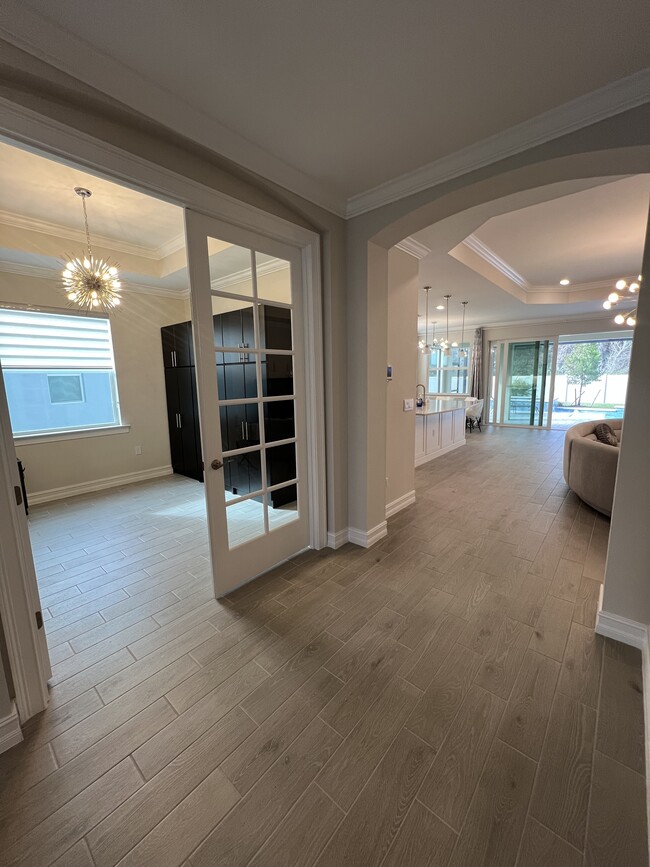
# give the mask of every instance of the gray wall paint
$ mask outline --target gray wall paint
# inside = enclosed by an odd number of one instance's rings
[[[602,605],[603,610],[650,626],[650,450],[649,446],[650,416],[650,288],[650,227],[649,223],[643,265],[644,279],[639,297],[638,316],[630,362],[623,437],[618,466]]]

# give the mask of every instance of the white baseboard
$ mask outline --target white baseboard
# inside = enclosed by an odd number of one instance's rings
[[[366,548],[370,547],[387,535],[387,524],[385,520],[383,522],[370,530],[366,532],[359,529],[350,527],[348,530],[348,540],[352,543]]]
[[[8,750],[22,741],[23,737],[19,719],[15,704],[13,704],[11,713],[7,716],[0,720],[0,754]]]
[[[111,477],[97,479],[87,482],[32,493],[28,493],[28,501],[30,505],[35,505],[85,494],[165,476],[172,474],[172,467],[168,465],[147,470],[128,473]]]
[[[443,455],[466,445],[466,440],[464,439],[461,441],[456,443],[452,443],[431,453],[421,455],[416,457],[415,462],[416,467],[435,459]]]
[[[333,533],[328,531],[327,538],[327,546],[333,549],[338,549],[349,541],[349,532],[348,528],[344,528],[344,529]]]
[[[648,641],[648,631],[646,625],[602,610],[598,610],[595,632],[601,635],[627,644],[644,651]]]
[[[416,494],[415,489],[409,492],[391,502],[386,505],[386,517],[387,519],[416,502]]]

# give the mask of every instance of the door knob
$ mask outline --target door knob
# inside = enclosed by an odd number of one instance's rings
[[[223,466],[223,462],[217,459],[214,459],[211,463],[211,465],[212,469],[216,470],[221,469]]]

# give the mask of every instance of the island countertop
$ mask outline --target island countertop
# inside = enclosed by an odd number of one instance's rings
[[[465,409],[467,405],[464,399],[448,398],[427,398],[422,407],[416,407],[416,415],[429,415],[454,411],[454,410]]]

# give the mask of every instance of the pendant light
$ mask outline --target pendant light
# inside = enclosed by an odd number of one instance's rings
[[[465,301],[461,302],[462,306],[463,306],[462,319],[461,344],[461,348],[458,355],[462,358],[466,358],[468,354],[467,350],[464,346],[464,333],[465,323],[466,307],[469,301]]]
[[[429,294],[432,286],[424,286],[425,296],[425,337],[424,342],[420,339],[419,346],[422,354],[430,353],[432,348],[428,341],[429,315]]]
[[[602,305],[604,309],[609,310],[617,306],[620,301],[626,301],[631,300],[630,295],[620,295],[626,288],[633,298],[636,296],[640,289],[640,284],[642,280],[642,275],[638,275],[637,279],[632,281],[628,284],[626,280],[620,279],[616,282],[615,287],[616,291],[611,292],[606,300]],[[614,318],[614,322],[618,325],[626,325],[633,328],[636,324],[637,308],[636,308],[624,314],[619,312]]]
[[[86,199],[92,195],[91,191],[85,188],[77,187],[73,190],[82,200],[87,246],[87,252],[80,256],[70,258],[63,271],[62,280],[68,300],[90,311],[99,310],[108,312],[121,303],[121,286],[117,267],[108,261],[94,256],[92,250],[87,216]]]
[[[449,356],[451,351],[449,341],[449,300],[452,296],[448,294],[444,296],[446,304],[446,334],[443,349],[443,353],[445,356]]]

